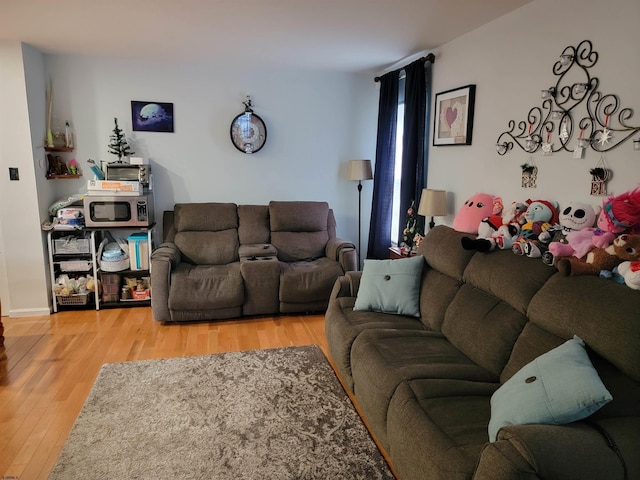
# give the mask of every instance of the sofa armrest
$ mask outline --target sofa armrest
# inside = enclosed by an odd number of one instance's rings
[[[349,284],[350,288],[350,296],[356,297],[359,289],[360,281],[362,276],[362,272],[358,271],[346,271],[345,276]]]
[[[325,249],[325,254],[327,257],[340,263],[343,271],[358,270],[358,263],[357,250],[354,244],[351,242],[346,241],[339,238],[330,238]]]
[[[168,305],[171,272],[181,261],[181,252],[174,243],[163,243],[156,248],[152,253],[151,258],[151,303],[153,316],[155,320],[163,322],[171,321],[171,318]]]
[[[637,454],[637,446],[640,442],[640,417],[620,417],[598,420],[595,426],[588,422],[577,422],[565,425],[524,425],[503,427],[498,434],[496,442],[486,444],[481,453],[473,480],[512,480],[550,478],[575,479],[594,478],[640,478],[640,461]],[[605,435],[609,436],[619,450],[620,456],[609,446],[610,442]],[[623,475],[626,467],[627,475]],[[603,434],[602,429],[608,433]]]

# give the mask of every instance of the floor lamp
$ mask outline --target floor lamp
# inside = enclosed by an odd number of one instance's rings
[[[437,216],[447,216],[446,191],[442,190],[424,189],[423,188],[418,209],[418,214],[426,217],[430,215],[431,219],[429,226],[430,230],[435,226],[434,217]]]
[[[371,160],[351,160],[349,163],[349,180],[358,181],[358,196],[359,200],[358,207],[358,269],[361,269],[361,204],[362,180],[369,180],[373,179],[371,164]]]

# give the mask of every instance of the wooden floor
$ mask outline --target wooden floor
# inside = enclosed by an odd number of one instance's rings
[[[46,479],[85,400],[103,363],[186,356],[233,351],[316,344],[328,355],[323,315],[297,315],[182,325],[164,325],[153,321],[149,307],[94,311],[65,311],[50,316],[21,318],[2,318],[5,328],[5,350],[0,349],[0,479]]]

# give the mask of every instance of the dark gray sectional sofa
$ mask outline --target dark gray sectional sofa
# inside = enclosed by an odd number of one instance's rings
[[[336,281],[326,314],[326,332],[332,361],[345,385],[351,390],[380,446],[387,452],[400,479],[481,480],[554,479],[640,479],[640,292],[595,276],[566,277],[537,259],[514,255],[510,250],[481,253],[464,250],[459,242],[463,235],[443,225],[430,230],[417,253],[425,258],[420,289],[420,317],[413,317],[353,309],[361,279],[361,272],[349,272]],[[488,425],[492,414],[491,397],[497,389],[527,364],[576,335],[585,341],[590,359],[613,400],[584,420],[561,425],[510,425],[499,429],[496,442],[489,442]]]

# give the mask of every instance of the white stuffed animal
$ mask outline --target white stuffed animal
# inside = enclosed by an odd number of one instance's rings
[[[618,270],[618,274],[622,276],[627,286],[631,288],[636,290],[640,290],[640,261],[625,261],[618,265],[617,270]]]

